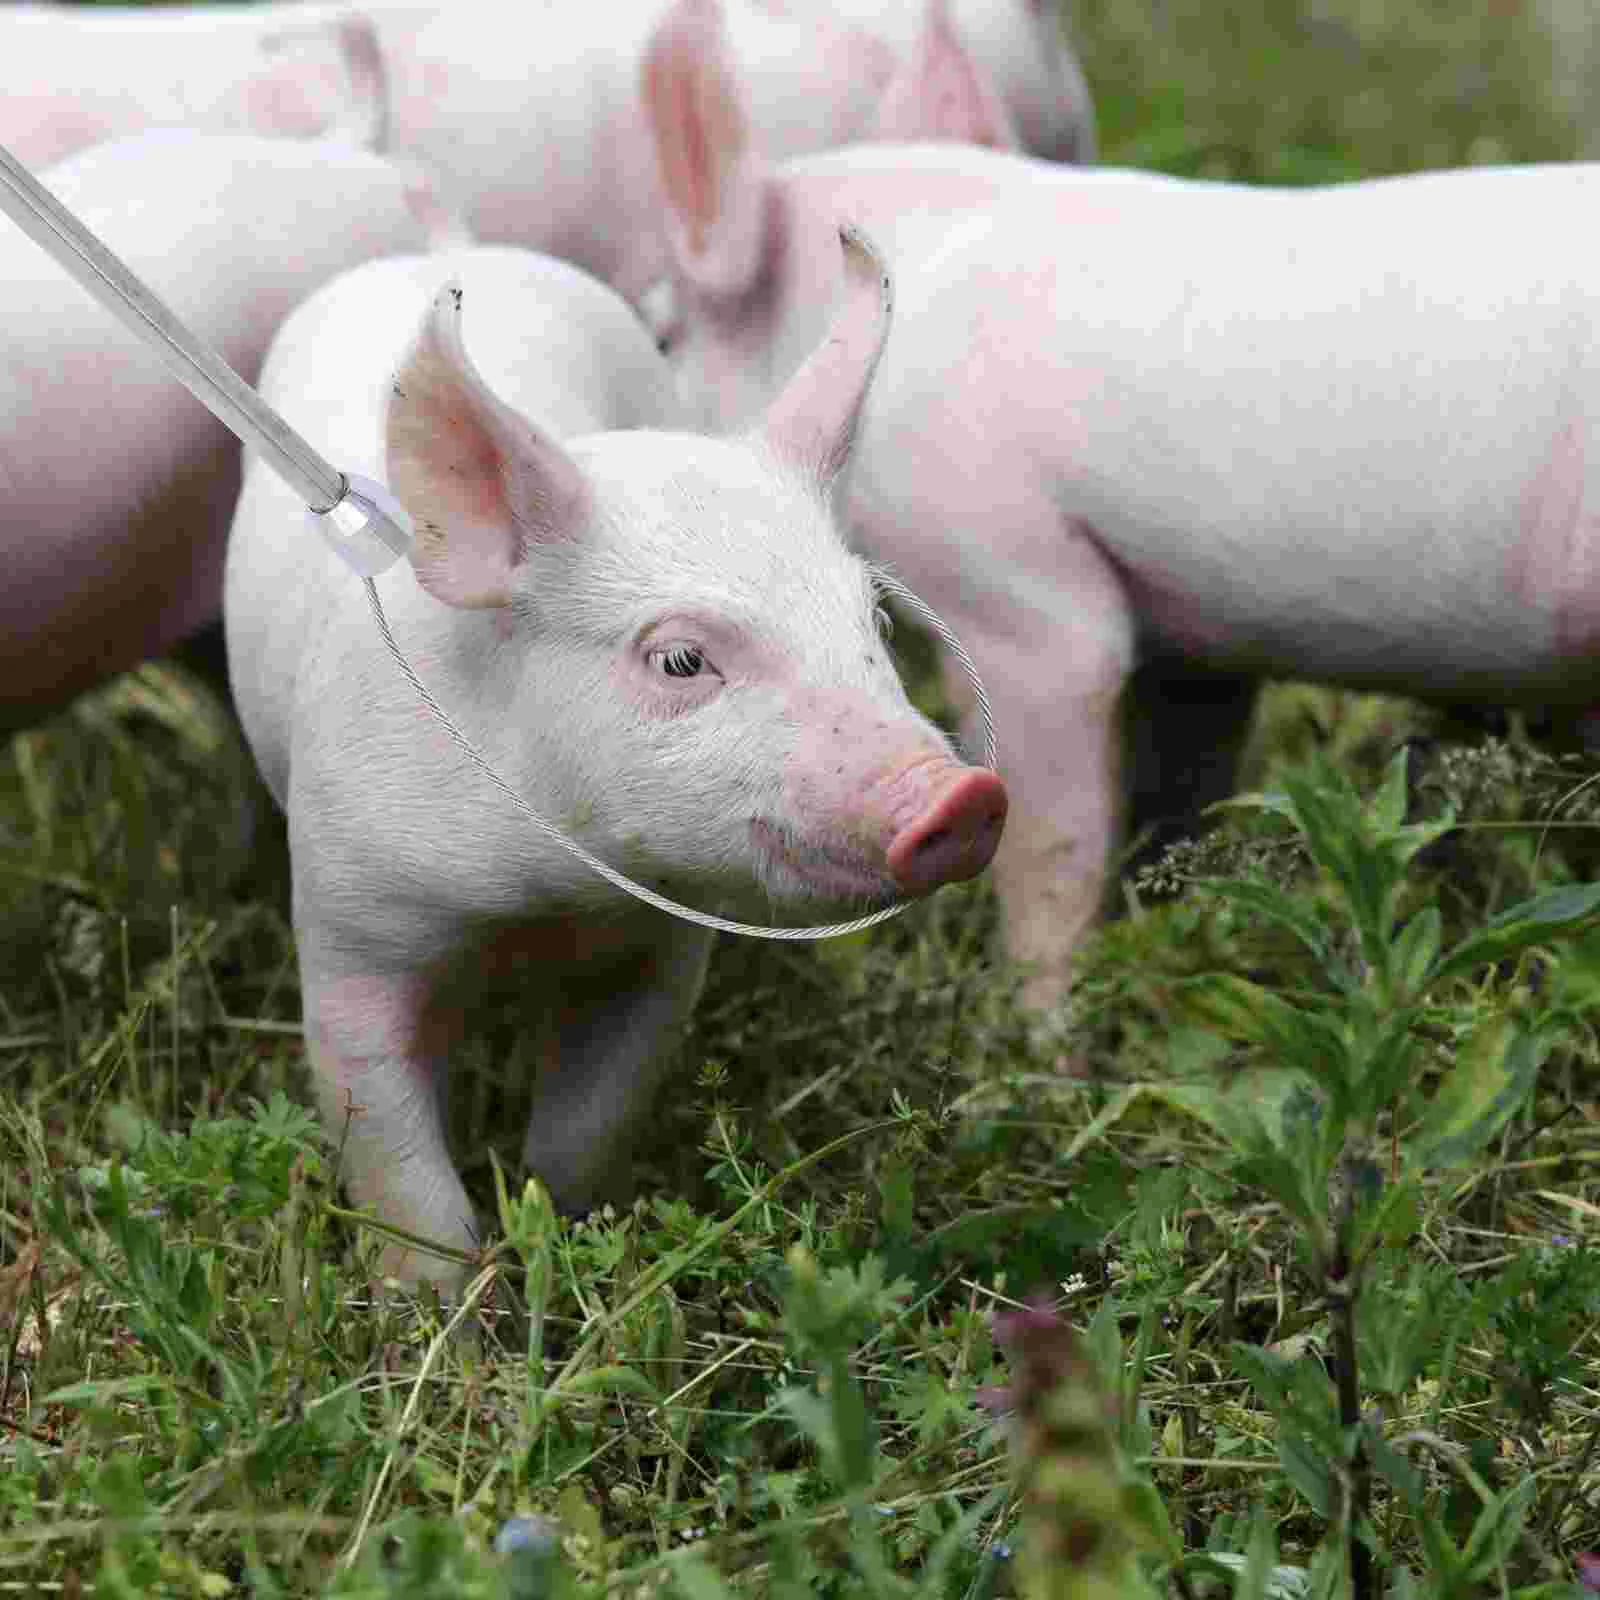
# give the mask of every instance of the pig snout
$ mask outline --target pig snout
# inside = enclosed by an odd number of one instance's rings
[[[934,753],[923,748],[880,766],[874,775],[851,771],[847,762],[819,771],[812,765],[792,798],[796,802],[793,820],[786,825],[771,818],[751,818],[751,836],[761,856],[801,882],[806,892],[827,899],[887,899],[896,895],[919,896],[981,872],[995,854],[1008,807],[1002,779],[988,769],[967,767],[944,751]]]
[[[973,878],[989,864],[999,843],[1008,804],[1005,786],[997,774],[985,768],[945,767],[915,815],[898,829],[887,848],[886,863],[898,890],[909,896],[922,896],[945,884]]]

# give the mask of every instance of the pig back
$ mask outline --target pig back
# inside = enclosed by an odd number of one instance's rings
[[[1095,159],[1096,145],[1093,104],[1089,88],[1062,26],[1059,6],[1049,0],[949,0],[949,16],[973,61],[985,71],[1012,116],[1025,149],[1046,160],[1087,163]],[[827,14],[835,24],[850,24],[876,37],[903,59],[913,48],[929,6],[904,0],[830,0],[827,6],[808,0],[808,10]]]
[[[1294,192],[1197,184],[1055,182],[1045,203],[1005,201],[900,278],[896,334],[872,408],[858,478],[879,507],[904,501],[931,460],[930,441],[982,443],[986,472],[1037,482],[1058,521],[1097,540],[1124,574],[1147,638],[1216,663],[1472,694],[1513,682],[1575,693],[1570,667],[1580,619],[1600,490],[1600,351],[1586,245],[1600,196],[1600,167],[1456,171]],[[991,520],[979,559],[1004,567],[1038,529]]]
[[[0,463],[0,540],[11,580],[0,588],[0,702],[42,707],[164,648],[219,614],[225,530],[238,484],[238,450],[230,435],[162,369],[149,350],[20,231],[0,227],[0,264],[9,308],[0,314]],[[97,147],[45,172],[45,185],[250,382],[277,322],[310,289],[342,269],[380,251],[424,247],[429,233],[413,212],[420,183],[379,158],[329,145],[160,131]]]
[[[672,426],[677,416],[669,374],[647,331],[613,292],[565,262],[508,247],[478,248],[372,262],[329,284],[297,309],[281,328],[262,371],[261,393],[338,468],[385,481],[383,420],[391,385],[435,294],[450,282],[460,285],[466,348],[483,379],[500,400],[561,438],[648,426]],[[409,715],[413,694],[384,652],[361,584],[317,538],[297,497],[263,463],[251,461],[234,521],[228,552],[226,607],[230,672],[242,720],[266,780],[282,803],[287,795],[294,718],[380,715],[385,706]],[[454,649],[447,635],[474,627],[461,613],[426,596],[403,560],[378,581],[385,608],[411,649]]]
[[[31,167],[48,165],[91,145],[161,126],[311,138],[346,133],[357,142],[379,135],[382,72],[362,14],[349,4],[297,4],[177,6],[170,8],[28,4],[0,6],[0,62],[4,63],[8,93],[0,97],[0,142]]]

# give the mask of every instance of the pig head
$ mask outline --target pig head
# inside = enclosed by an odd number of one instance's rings
[[[619,300],[577,272],[514,251],[476,251],[370,268],[334,286],[287,323],[263,383],[268,397],[314,438],[331,429],[344,465],[387,477],[418,526],[414,557],[378,581],[398,639],[477,748],[532,807],[611,864],[687,903],[756,920],[811,919],[874,906],[979,872],[993,853],[1005,810],[996,775],[965,765],[907,702],[882,643],[872,574],[840,540],[830,509],[888,326],[888,287],[880,263],[849,238],[844,307],[824,341],[746,434],[720,441],[675,431],[661,359]],[[308,585],[294,499],[258,469],[242,495],[229,561],[228,622],[246,730],[289,816],[307,1033],[323,1115],[344,1137],[347,1183],[386,1223],[462,1251],[478,1237],[470,1204],[446,1149],[440,1110],[445,1061],[467,1011],[463,990],[497,975],[515,986],[537,1043],[538,1079],[525,1154],[564,1206],[582,1208],[626,1188],[626,1149],[699,987],[709,935],[625,897],[538,833],[442,736],[384,652],[358,587],[332,566]],[[603,419],[617,393],[659,395],[654,425],[560,439],[519,405],[551,406],[540,354],[564,365],[569,414]],[[414,295],[439,291],[409,352],[396,349],[395,285]],[[456,1268],[397,1242],[385,1262],[402,1276],[454,1277]],[[526,338],[528,327],[558,330],[564,348]]]
[[[981,143],[1013,144],[1038,158],[1080,165],[1094,162],[1096,151],[1094,112],[1088,85],[1064,31],[1059,0],[936,0],[921,10],[903,0],[827,0],[827,14],[883,42],[910,70],[901,70],[879,114],[874,136],[892,140],[938,136],[941,114],[954,124],[949,137]],[[986,112],[987,132],[1013,131],[1012,139],[974,137],[968,108],[974,85],[999,109]],[[772,6],[815,13],[823,9],[817,0],[767,0]],[[911,126],[903,113],[920,101]]]

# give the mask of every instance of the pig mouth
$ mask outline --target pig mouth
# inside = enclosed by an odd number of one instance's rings
[[[800,880],[811,894],[832,900],[885,902],[895,896],[895,886],[884,868],[874,863],[864,852],[833,841],[825,843],[799,836],[791,829],[762,818],[752,818],[749,825],[750,838],[766,864],[779,866]]]

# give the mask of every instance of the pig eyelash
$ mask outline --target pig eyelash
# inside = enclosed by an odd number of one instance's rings
[[[652,651],[648,659],[667,676],[682,679],[698,677],[709,665],[702,651],[696,645],[678,644],[660,650]]]

